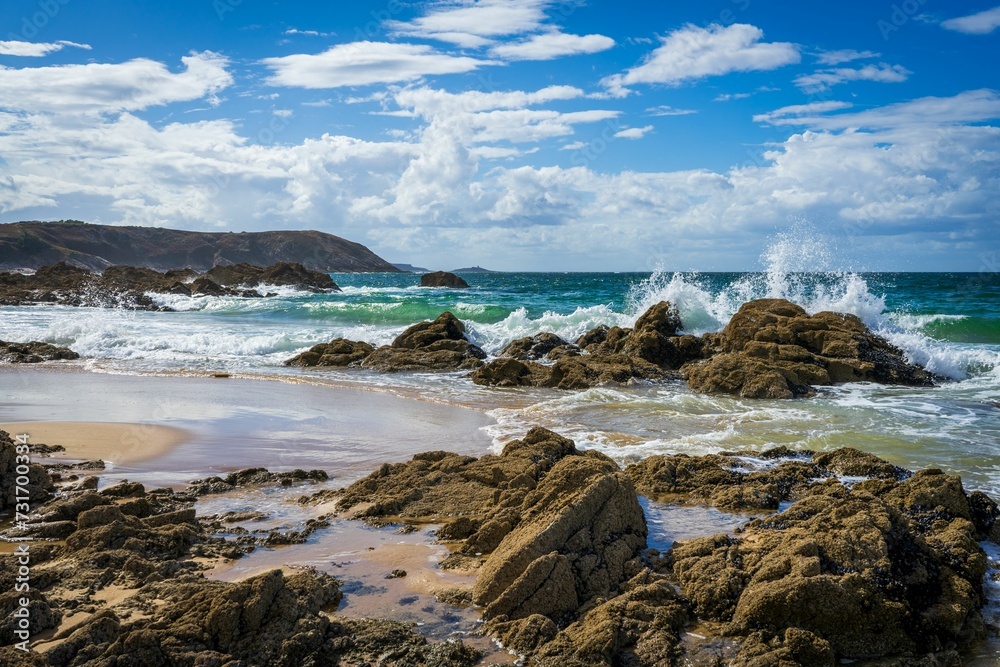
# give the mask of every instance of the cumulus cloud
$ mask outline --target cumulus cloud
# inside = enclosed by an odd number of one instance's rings
[[[678,85],[682,82],[735,72],[771,70],[799,62],[800,58],[798,47],[790,43],[763,43],[763,31],[755,26],[744,24],[735,24],[725,27],[715,23],[705,28],[689,25],[674,31],[661,39],[661,46],[648,55],[643,63],[620,74],[605,78],[602,83],[615,95],[628,95],[628,87],[638,84]]]
[[[218,54],[206,51],[181,58],[185,70],[173,73],[162,63],[142,58],[116,64],[79,64],[15,69],[0,67],[0,108],[18,111],[95,113],[145,109],[152,106],[204,98],[213,95],[232,84],[233,80],[227,68],[229,60]]]
[[[463,56],[454,56],[440,52],[427,45],[361,41],[334,46],[321,54],[296,54],[287,56],[267,58],[260,61],[273,72],[268,81],[270,85],[319,89],[412,81],[426,76],[469,72],[490,62]]]
[[[566,56],[595,53],[607,50],[615,46],[615,41],[611,38],[600,34],[580,35],[568,34],[560,32],[550,32],[530,37],[528,40],[503,44],[493,47],[490,52],[495,57],[511,60],[533,60],[537,61],[548,60]]]
[[[92,50],[90,45],[61,40],[53,43],[39,43],[20,41],[0,41],[0,55],[28,57],[41,57],[61,50],[66,46],[88,50]]]
[[[940,24],[946,29],[968,34],[983,35],[991,33],[1000,26],[1000,6],[970,15],[955,18],[944,21]]]
[[[793,82],[805,92],[810,93],[824,92],[837,85],[851,81],[897,82],[903,82],[907,80],[911,72],[901,65],[889,65],[883,62],[877,65],[868,65],[858,69],[846,68],[837,68],[817,71],[811,74],[798,76]]]

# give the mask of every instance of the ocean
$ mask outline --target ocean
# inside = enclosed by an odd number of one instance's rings
[[[784,446],[817,450],[854,446],[910,468],[937,467],[962,476],[968,489],[982,489],[1000,498],[1000,275],[968,273],[805,273],[784,271],[782,262],[772,262],[765,271],[753,273],[466,273],[471,290],[421,288],[414,274],[332,274],[344,292],[321,295],[274,287],[279,296],[260,299],[158,295],[155,299],[175,312],[137,312],[108,309],[37,306],[0,308],[2,338],[17,341],[40,340],[71,347],[84,358],[75,364],[97,372],[121,374],[196,375],[219,373],[308,383],[368,387],[487,411],[496,423],[485,427],[495,449],[535,425],[547,426],[624,462],[656,453],[703,453]],[[570,341],[599,324],[629,326],[648,306],[665,299],[678,306],[686,332],[697,334],[721,329],[743,302],[760,297],[787,297],[812,313],[826,310],[853,313],[942,379],[935,388],[890,387],[863,383],[824,387],[815,398],[786,401],[753,400],[692,394],[682,382],[598,388],[577,392],[537,389],[500,390],[474,386],[465,373],[381,374],[360,370],[291,369],[281,363],[312,345],[338,337],[385,345],[408,326],[449,310],[465,322],[469,337],[492,355],[516,338],[549,330]]]

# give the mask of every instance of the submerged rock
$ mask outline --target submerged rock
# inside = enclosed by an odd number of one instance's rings
[[[40,342],[19,343],[0,341],[0,363],[38,363],[56,360],[72,360],[79,359],[79,354],[67,348]]]
[[[471,287],[464,279],[453,273],[442,271],[439,271],[421,275],[421,287],[465,288]]]

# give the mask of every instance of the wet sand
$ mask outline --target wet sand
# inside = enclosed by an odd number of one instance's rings
[[[384,392],[253,379],[176,376],[128,376],[61,368],[1,367],[0,372],[0,423],[29,422],[113,422],[120,425],[142,424],[140,435],[150,441],[159,426],[186,432],[189,437],[154,456],[115,460],[102,477],[102,484],[125,478],[154,486],[181,486],[194,479],[251,467],[265,467],[272,471],[323,468],[341,484],[357,479],[384,463],[407,460],[418,452],[441,449],[477,456],[487,453],[493,441],[484,429],[496,422],[481,412],[428,400],[416,400]],[[32,442],[69,446],[53,437],[46,440],[32,432]]]
[[[0,424],[0,429],[14,435],[27,435],[29,444],[61,445],[66,451],[51,453],[51,459],[90,460],[99,459],[112,464],[135,464],[164,456],[176,446],[192,438],[188,432],[180,428],[139,423],[73,422],[9,422]]]

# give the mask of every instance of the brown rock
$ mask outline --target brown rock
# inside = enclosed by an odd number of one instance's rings
[[[40,342],[19,343],[0,341],[0,363],[37,363],[56,360],[72,360],[79,359],[79,355],[70,349]]]
[[[433,371],[470,370],[479,367],[487,354],[466,338],[464,324],[449,312],[445,312],[436,319],[419,323],[408,328],[393,341],[392,345],[378,348],[361,362],[362,367],[375,369],[384,372],[427,370]]]
[[[556,358],[562,354],[571,353],[579,353],[579,349],[556,335],[548,332],[543,332],[530,337],[517,339],[508,344],[497,353],[497,357],[514,359],[522,361],[534,361],[546,358]]]
[[[450,272],[439,271],[421,275],[421,287],[468,288],[469,284],[462,278]]]
[[[365,342],[352,341],[341,338],[337,338],[328,343],[315,345],[307,351],[300,354],[284,362],[285,366],[316,367],[337,367],[356,366],[374,351],[374,347]]]

